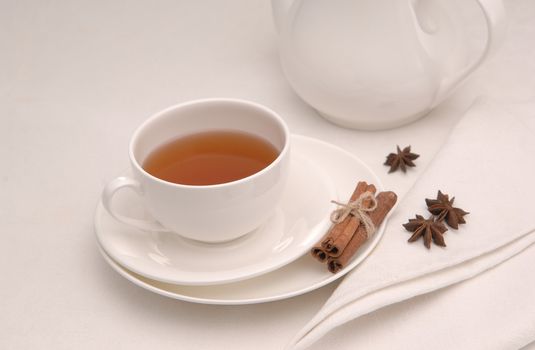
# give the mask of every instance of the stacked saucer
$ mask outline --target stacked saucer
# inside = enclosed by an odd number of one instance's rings
[[[95,229],[98,242],[105,260],[121,275],[137,285],[162,295],[191,302],[215,304],[242,304],[257,303],[284,299],[311,291],[338,279],[357,265],[369,254],[381,238],[384,231],[384,222],[375,234],[357,253],[343,270],[333,275],[322,265],[315,262],[308,252],[315,243],[320,240],[330,226],[329,215],[334,208],[330,200],[344,201],[348,199],[358,181],[365,181],[376,184],[377,190],[381,191],[382,187],[379,180],[365,164],[353,155],[333,145],[308,137],[293,135],[290,172],[284,195],[274,215],[259,228],[243,237],[224,243],[212,244],[193,241],[171,232],[142,231],[115,221],[99,203],[95,217]],[[118,196],[114,204],[119,212],[126,213],[136,211],[135,200]]]

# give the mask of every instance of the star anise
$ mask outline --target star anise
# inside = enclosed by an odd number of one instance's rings
[[[445,221],[450,227],[454,229],[458,229],[459,224],[463,224],[466,223],[463,215],[470,214],[459,208],[453,207],[454,197],[450,200],[448,195],[442,193],[439,189],[436,199],[425,199],[429,212],[437,216],[437,221]]]
[[[389,173],[395,172],[399,167],[405,174],[407,167],[414,167],[415,165],[413,161],[419,157],[419,155],[411,152],[411,146],[409,145],[402,150],[397,145],[397,153],[391,153],[388,155],[384,165],[390,166]]]
[[[408,242],[413,242],[417,240],[423,236],[424,245],[429,249],[431,245],[432,240],[436,245],[444,247],[446,246],[443,235],[447,230],[447,229],[443,223],[439,221],[435,221],[433,217],[426,219],[420,215],[416,215],[416,219],[409,219],[408,223],[403,224],[406,230],[413,232],[412,236],[408,240]]]

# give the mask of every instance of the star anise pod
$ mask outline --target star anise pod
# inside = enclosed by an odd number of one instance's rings
[[[408,223],[403,224],[406,230],[413,232],[412,236],[408,240],[408,242],[413,242],[417,240],[421,237],[423,237],[424,244],[429,250],[431,245],[432,240],[436,245],[444,247],[446,246],[443,235],[447,230],[447,229],[443,223],[439,221],[435,221],[433,217],[426,219],[420,215],[416,215],[416,219],[409,219]]]
[[[411,152],[411,146],[409,145],[402,150],[397,145],[397,153],[391,153],[388,155],[384,165],[390,166],[389,173],[395,172],[399,167],[405,174],[407,167],[414,167],[415,165],[413,161],[419,157],[419,155]]]
[[[429,212],[437,216],[437,221],[445,221],[450,227],[454,229],[458,229],[459,224],[464,224],[466,222],[463,215],[470,214],[459,208],[453,207],[454,197],[450,200],[448,195],[442,193],[439,189],[436,199],[425,199]]]

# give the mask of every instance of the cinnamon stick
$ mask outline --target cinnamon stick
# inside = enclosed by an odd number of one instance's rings
[[[327,256],[327,262],[328,268],[330,272],[335,273],[344,268],[356,252],[366,241],[368,237],[364,226],[360,225],[343,251],[339,256]],[[389,191],[379,193],[376,198],[377,204],[377,208],[373,211],[369,213],[369,217],[377,229],[381,223],[397,201],[397,195],[393,192]]]
[[[326,261],[330,250],[332,250],[333,244],[336,238],[340,236],[344,231],[349,222],[349,217],[337,224],[332,225],[325,235],[311,250],[311,255],[319,261],[324,262]],[[359,182],[353,192],[350,198],[350,202],[356,200],[361,194],[365,192],[368,185],[366,182]]]
[[[311,250],[311,255],[319,261],[322,262],[322,263],[327,261],[328,255],[325,249],[324,250],[318,242]]]
[[[331,253],[334,249],[335,253],[338,249],[340,249],[339,245],[344,243],[339,241],[337,246],[335,243],[338,239],[345,240],[349,241],[350,237],[346,238],[340,236],[344,234],[345,230],[351,220],[349,216],[341,222],[333,225],[331,228],[320,242],[319,246],[326,252]],[[369,185],[365,182],[359,182],[353,192],[349,200],[350,201],[354,201],[363,194],[366,190]]]
[[[333,237],[329,244],[321,244],[326,250],[329,256],[336,257],[340,256],[350,241],[360,225],[361,224],[359,219],[352,215],[350,215],[343,221],[347,221],[347,223],[342,230],[337,236]],[[355,198],[351,198],[350,201],[356,200],[361,194],[369,191],[374,195],[376,191],[376,187],[372,184],[366,186],[365,190],[358,194]],[[365,201],[363,205],[369,207],[370,203]]]

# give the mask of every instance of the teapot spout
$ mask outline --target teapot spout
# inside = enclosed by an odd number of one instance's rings
[[[275,25],[276,29],[280,33],[284,19],[286,16],[292,3],[293,3],[293,0],[273,0],[271,1],[272,7],[272,12]]]

